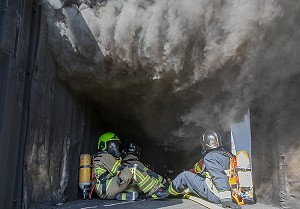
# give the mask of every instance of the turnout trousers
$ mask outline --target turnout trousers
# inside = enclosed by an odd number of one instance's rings
[[[181,173],[172,181],[172,183],[169,187],[169,193],[176,196],[180,194],[185,191],[183,190],[189,189],[189,193],[190,192],[207,199],[212,202],[217,203],[221,203],[220,198],[215,195],[211,190],[207,184],[204,178],[197,174],[193,173],[189,171],[185,171]]]
[[[124,192],[128,189],[134,186],[135,186],[144,193],[152,195],[150,194],[154,193],[161,185],[161,183],[157,180],[150,177],[139,165],[135,164],[130,164],[121,171],[120,172],[120,173],[105,181],[97,181],[96,187],[96,191],[98,195],[101,199],[114,199],[116,195],[117,194],[124,191]]]

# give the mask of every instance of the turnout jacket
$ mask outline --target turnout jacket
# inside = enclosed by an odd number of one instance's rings
[[[222,200],[223,199],[231,199],[231,191],[226,171],[228,171],[229,170],[231,153],[227,151],[223,148],[219,148],[211,150],[209,152],[205,153],[203,160],[200,161],[196,163],[194,168],[191,172],[199,173],[202,175],[205,177],[205,181],[210,190]],[[199,168],[200,168],[200,172],[199,172]]]
[[[185,171],[181,173],[173,180],[168,189],[169,193],[175,196],[183,193],[187,189],[191,192],[208,199],[210,202],[220,203],[224,202],[231,201],[231,193],[229,183],[227,176],[226,171],[230,166],[230,159],[232,155],[231,153],[226,151],[222,148],[217,148],[209,151],[203,154],[203,158],[195,164],[194,168],[189,171]]]
[[[122,165],[127,166],[131,164],[136,164],[140,166],[147,174],[153,178],[157,179],[157,180],[163,184],[167,183],[167,182],[162,176],[151,170],[147,167],[141,162],[139,161],[138,157],[132,154],[126,154],[126,155],[122,161]]]
[[[138,157],[134,156],[136,155],[130,154],[125,154],[127,155],[123,158],[122,163],[122,165],[127,166],[130,164],[137,164],[143,168],[143,170],[145,166],[139,161]]]
[[[96,190],[100,198],[105,198],[106,193],[107,189],[110,185],[115,176],[119,174],[121,172],[120,171],[125,167],[121,166],[120,162],[115,159],[112,155],[105,151],[100,151],[94,155],[93,164],[93,173],[94,179],[95,177],[97,181],[96,184]]]

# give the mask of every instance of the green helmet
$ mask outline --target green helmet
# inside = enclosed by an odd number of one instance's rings
[[[119,141],[120,144],[120,140],[114,133],[108,132],[104,134],[99,137],[98,142],[98,147],[99,151],[100,149],[104,151],[105,150],[107,149],[107,142],[112,141]]]

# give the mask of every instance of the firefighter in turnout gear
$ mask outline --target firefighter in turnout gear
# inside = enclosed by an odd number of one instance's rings
[[[193,169],[189,171],[185,171],[181,173],[174,179],[170,185],[168,190],[170,194],[174,196],[184,194],[185,191],[187,191],[205,198],[214,203],[221,203],[223,208],[230,207],[228,208],[240,209],[240,206],[232,202],[230,186],[226,172],[229,169],[231,153],[227,151],[222,147],[220,135],[213,131],[206,131],[202,136],[201,140],[203,159],[196,163]]]
[[[93,178],[95,182],[95,190],[98,196],[102,199],[110,199],[125,200],[129,201],[136,200],[138,194],[135,192],[123,192],[134,186],[135,186],[149,197],[156,199],[161,199],[167,197],[168,193],[163,187],[160,182],[152,178],[137,164],[129,164],[126,166],[121,166],[121,154],[119,150],[120,139],[114,134],[109,132],[100,136],[98,143],[98,148],[99,152],[94,155],[93,162]]]
[[[140,146],[134,143],[130,143],[128,147],[124,150],[122,152],[123,157],[122,164],[123,165],[127,166],[130,164],[136,164],[140,166],[148,175],[157,180],[167,187],[168,187],[168,181],[160,175],[155,172],[151,170],[141,162],[139,160],[141,152],[141,150]]]

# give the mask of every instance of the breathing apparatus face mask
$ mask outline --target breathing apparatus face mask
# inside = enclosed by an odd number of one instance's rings
[[[116,141],[111,141],[107,142],[107,152],[116,158],[120,158],[121,157],[121,153],[119,151],[119,141],[115,140]]]

